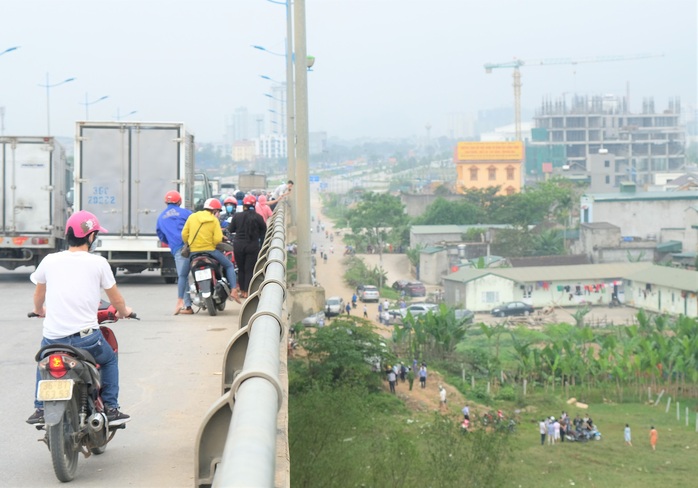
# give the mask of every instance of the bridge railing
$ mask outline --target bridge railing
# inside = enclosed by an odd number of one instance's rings
[[[279,377],[281,360],[280,353],[284,332],[282,313],[286,292],[286,266],[285,205],[278,205],[269,221],[266,234],[249,288],[249,295],[241,307],[238,328],[227,345],[223,359],[221,396],[208,411],[199,430],[196,446],[195,469],[195,487],[273,487],[275,478],[277,450],[277,417],[284,400],[284,389]]]

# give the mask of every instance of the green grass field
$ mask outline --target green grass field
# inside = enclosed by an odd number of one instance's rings
[[[698,486],[698,436],[696,432],[695,405],[691,405],[689,426],[685,426],[684,409],[685,405],[681,405],[681,421],[676,421],[676,410],[673,403],[668,414],[664,413],[667,402],[663,401],[656,407],[638,404],[606,405],[591,405],[587,411],[602,434],[602,440],[583,443],[567,442],[550,446],[541,446],[538,423],[543,416],[558,415],[565,409],[572,418],[578,413],[583,416],[584,410],[576,409],[563,404],[556,410],[521,414],[521,424],[513,443],[513,452],[511,481],[504,486],[528,488],[537,487],[561,487],[565,486],[639,488],[658,486],[685,487]],[[658,430],[659,438],[656,452],[651,451],[649,441],[649,431],[652,424]],[[627,422],[632,430],[632,447],[625,446],[623,428]]]

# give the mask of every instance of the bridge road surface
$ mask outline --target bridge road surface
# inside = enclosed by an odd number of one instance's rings
[[[206,312],[185,316],[173,316],[176,299],[176,285],[167,285],[154,271],[131,275],[117,274],[117,286],[142,321],[121,320],[113,325],[119,344],[120,382],[120,402],[122,410],[133,417],[126,429],[118,431],[104,454],[87,458],[80,455],[77,474],[70,487],[192,487],[194,483],[194,459],[196,436],[204,415],[220,394],[222,360],[225,347],[238,325],[239,304],[229,301],[225,311],[212,318]],[[32,412],[36,366],[34,360],[42,335],[42,319],[30,319],[25,315],[31,311],[34,286],[28,279],[34,268],[24,267],[13,271],[0,268],[0,296],[3,302],[0,317],[0,445],[0,487],[37,487],[66,486],[55,478],[48,448],[39,440],[44,434],[24,422]]]

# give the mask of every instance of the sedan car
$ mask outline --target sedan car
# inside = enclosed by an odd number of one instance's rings
[[[422,297],[426,296],[426,288],[423,283],[416,281],[414,282],[410,282],[403,288],[406,294],[411,297]]]
[[[305,318],[301,321],[302,325],[308,327],[323,327],[325,319],[325,311],[319,311]]]
[[[522,315],[526,316],[534,312],[533,306],[520,301],[514,301],[502,304],[496,307],[491,310],[491,314],[495,316],[501,317],[518,315]]]
[[[363,302],[378,302],[380,299],[380,294],[378,288],[374,286],[369,285],[365,285],[362,292],[359,295],[360,300]]]
[[[400,311],[402,317],[406,317],[408,312],[413,316],[423,315],[429,312],[433,312],[438,309],[438,305],[431,303],[414,303],[405,308],[401,308]]]

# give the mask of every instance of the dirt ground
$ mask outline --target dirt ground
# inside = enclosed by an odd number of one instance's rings
[[[323,231],[317,234],[316,229],[319,220],[325,227],[329,237],[335,230],[331,221],[321,213],[321,204],[316,195],[311,200],[312,214],[314,218],[312,240],[317,246],[319,252],[322,248],[328,255],[327,264],[318,258],[317,273],[319,284],[325,288],[326,297],[340,296],[350,303],[354,290],[343,281],[344,270],[343,259],[344,245],[341,240],[341,236],[334,235],[332,242]],[[411,408],[416,411],[432,411],[440,409],[439,391],[438,387],[441,383],[447,391],[447,409],[442,411],[460,418],[460,412],[465,403],[463,395],[454,388],[442,381],[439,373],[428,368],[426,388],[421,389],[416,378],[411,392],[407,382],[396,384],[396,393]],[[383,268],[387,271],[389,283],[398,279],[415,279],[409,273],[409,262],[405,254],[385,254],[383,258]],[[366,306],[369,319],[379,334],[389,339],[392,335],[392,326],[386,326],[378,323],[378,303],[367,303]],[[378,264],[378,255],[356,255],[371,265]],[[352,310],[353,315],[363,316],[363,304],[359,302],[356,309]],[[412,363],[412,358],[399,358],[409,367]],[[385,389],[389,390],[387,380],[384,384]]]
[[[341,235],[336,235],[332,222],[322,214],[320,201],[317,195],[311,197],[311,207],[314,220],[312,224],[312,240],[320,251],[325,251],[328,255],[327,264],[318,258],[317,273],[319,284],[325,288],[326,297],[340,296],[349,303],[354,290],[343,281],[344,269],[344,246]],[[443,385],[447,392],[447,408],[441,411],[460,419],[462,409],[467,400],[458,390],[443,382],[440,374],[432,369],[429,371],[425,390],[420,387],[417,379],[411,392],[407,383],[397,383],[396,393],[411,408],[416,411],[430,411],[441,410],[438,385]],[[622,324],[631,323],[636,311],[627,307],[614,308],[602,307],[594,307],[584,319],[593,326],[601,326],[607,323]],[[409,260],[405,254],[383,254],[381,264],[387,273],[389,284],[398,279],[416,279],[411,273]],[[543,315],[538,313],[530,318],[534,328],[536,323],[561,322],[574,323],[575,308],[556,308],[549,314]],[[378,333],[387,338],[392,337],[392,326],[386,326],[378,323],[378,303],[368,303],[366,306],[369,319]],[[475,321],[490,324],[498,323],[506,319],[496,318],[487,313],[476,313]],[[358,254],[370,266],[379,265],[379,256],[375,254]],[[353,315],[363,316],[363,305],[360,301],[357,308],[351,311]],[[486,409],[468,401],[471,408],[471,414]],[[324,224],[327,237],[324,231],[317,232],[317,223]],[[412,358],[398,358],[407,365],[412,365]],[[440,287],[427,285],[428,292],[435,291]],[[387,380],[383,386],[388,390]]]

